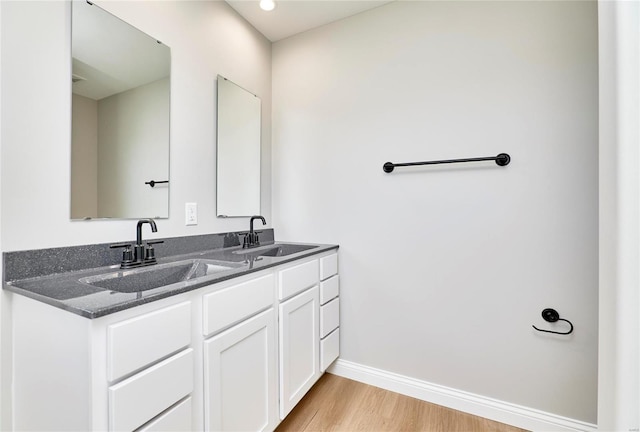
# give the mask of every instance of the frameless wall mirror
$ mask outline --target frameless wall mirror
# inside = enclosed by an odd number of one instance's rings
[[[257,96],[219,75],[217,82],[217,217],[244,217],[260,214],[260,205],[261,113],[261,101]]]
[[[155,39],[89,2],[76,0],[72,4],[72,102],[71,219],[113,218],[167,218],[169,209],[169,134],[170,112],[170,49]]]

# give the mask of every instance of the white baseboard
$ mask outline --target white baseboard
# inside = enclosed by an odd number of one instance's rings
[[[327,372],[340,376],[432,403],[532,431],[556,432],[577,431],[597,431],[596,425],[525,407],[494,399],[426,382],[378,369],[344,360],[338,359]]]

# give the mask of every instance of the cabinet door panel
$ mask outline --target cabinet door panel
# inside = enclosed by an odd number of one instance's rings
[[[320,375],[319,368],[319,290],[316,286],[279,305],[280,376],[280,416],[282,420],[302,398],[318,379]]]
[[[275,313],[274,309],[270,309],[204,342],[205,366],[205,430],[214,431],[250,431],[273,430],[277,424],[277,382]]]

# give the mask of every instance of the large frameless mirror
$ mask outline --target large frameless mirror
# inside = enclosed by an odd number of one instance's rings
[[[71,219],[118,218],[167,218],[169,210],[169,137],[170,109],[170,48],[111,14],[86,1],[74,0],[72,4],[72,77]]]
[[[244,217],[260,214],[260,183],[261,173],[260,169],[261,149],[261,102],[258,97],[222,76],[217,76],[217,217]]]

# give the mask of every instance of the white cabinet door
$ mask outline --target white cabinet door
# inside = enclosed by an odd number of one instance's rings
[[[279,305],[280,374],[280,418],[284,419],[291,410],[314,384],[320,376],[319,365],[319,289],[317,285],[312,288]]]
[[[277,381],[276,339],[275,327],[276,319],[274,309],[270,309],[233,327],[226,331],[204,342],[205,378],[205,431],[251,431],[274,430],[277,424],[277,406],[278,402]]]

